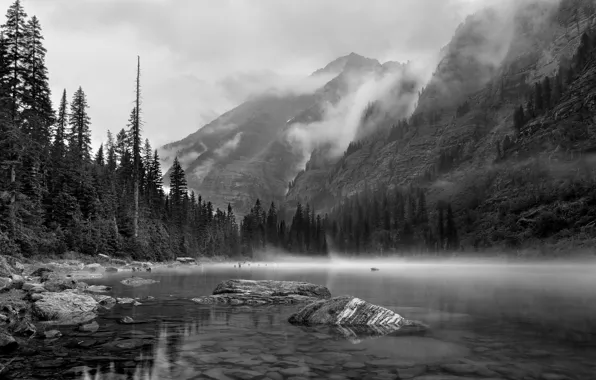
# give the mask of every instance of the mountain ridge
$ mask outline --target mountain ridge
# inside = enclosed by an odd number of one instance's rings
[[[421,92],[416,110],[406,124],[398,123],[382,137],[360,141],[357,149],[328,165],[304,171],[295,179],[287,197],[289,204],[312,203],[322,212],[327,211],[340,200],[348,196],[361,193],[366,187],[422,185],[426,191],[429,211],[440,201],[447,200],[453,204],[457,222],[462,229],[463,244],[469,247],[488,247],[501,244],[510,247],[519,247],[524,242],[538,246],[557,243],[558,239],[580,233],[584,225],[565,224],[571,232],[561,235],[563,229],[559,227],[543,236],[536,232],[537,225],[543,226],[546,222],[536,219],[543,212],[560,225],[562,208],[553,204],[542,207],[525,199],[525,193],[532,190],[540,194],[548,188],[554,195],[558,191],[552,187],[560,178],[550,174],[535,180],[541,183],[539,188],[524,184],[536,174],[523,161],[517,161],[524,145],[531,153],[531,160],[541,160],[543,155],[552,156],[564,148],[557,147],[574,134],[561,127],[554,128],[562,143],[552,145],[553,137],[538,139],[546,125],[556,125],[561,122],[556,116],[564,110],[574,119],[581,108],[583,124],[595,117],[594,105],[576,108],[571,101],[563,108],[557,102],[554,112],[533,119],[519,132],[514,128],[513,113],[521,104],[527,113],[529,99],[534,97],[537,86],[544,86],[545,77],[554,81],[575,57],[584,34],[593,39],[596,21],[593,2],[564,0],[556,5],[537,2],[518,8],[513,19],[502,19],[511,29],[511,42],[505,50],[498,39],[487,46],[490,36],[478,36],[478,20],[490,15],[492,22],[500,22],[496,14],[482,13],[469,17],[458,29],[452,41],[443,50],[443,56],[431,80]],[[586,77],[583,66],[576,69],[584,74],[570,82],[567,96],[582,104],[581,98],[587,95],[590,103],[593,98],[585,83],[593,83]],[[462,52],[463,48],[476,57],[492,47],[500,54],[497,64],[470,60]],[[593,137],[587,138],[585,150],[593,151]],[[573,200],[566,203],[576,208],[578,203],[591,207],[583,201]],[[499,176],[517,178],[509,183],[499,180]],[[499,210],[520,210],[503,220],[507,213]],[[511,202],[530,202],[524,207],[513,206]],[[502,199],[504,187],[512,201]],[[548,165],[537,172],[551,173]],[[567,152],[580,149],[576,142]],[[593,178],[586,176],[587,183],[593,183]],[[474,222],[484,227],[475,229]],[[525,169],[527,178],[520,176]],[[592,240],[584,233],[585,241]],[[562,167],[573,167],[569,162]]]

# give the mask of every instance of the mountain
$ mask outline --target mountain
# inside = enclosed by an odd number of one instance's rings
[[[162,157],[168,168],[174,157],[178,157],[186,173],[189,187],[209,199],[218,207],[224,208],[230,202],[239,215],[249,210],[255,199],[282,201],[287,191],[289,181],[295,176],[304,157],[302,151],[288,141],[287,130],[297,123],[308,123],[322,119],[326,104],[335,104],[352,91],[355,82],[363,80],[370,74],[381,75],[398,70],[404,66],[393,62],[383,66],[376,60],[353,53],[335,60],[323,68],[311,74],[311,78],[333,78],[311,93],[299,94],[272,92],[253,97],[201,128],[196,132],[179,141],[168,144],[159,149]],[[169,176],[166,172],[166,184]]]
[[[587,0],[563,0],[559,2],[521,2],[512,9],[487,9],[468,17],[456,31],[451,41],[441,52],[441,58],[430,80],[421,91],[415,109],[407,120],[393,119],[391,125],[379,125],[374,133],[358,135],[342,158],[330,158],[314,152],[305,170],[296,176],[287,195],[287,204],[312,203],[319,212],[327,212],[348,196],[361,193],[367,188],[417,185],[423,187],[431,217],[435,217],[437,204],[444,200],[452,205],[463,246],[472,248],[505,247],[519,249],[527,246],[590,247],[594,242],[594,219],[596,215],[596,183],[594,169],[596,100],[596,15],[594,2]]]

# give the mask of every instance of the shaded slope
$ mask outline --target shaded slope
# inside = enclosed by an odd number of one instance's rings
[[[504,18],[485,12],[470,18],[461,26],[444,52],[444,56],[428,86],[422,93],[415,115],[420,115],[418,121],[405,130],[396,142],[378,137],[363,141],[363,147],[327,167],[307,170],[298,177],[288,195],[290,202],[332,199],[328,203],[314,202],[322,212],[334,204],[332,200],[361,191],[367,185],[373,187],[378,184],[404,185],[415,183],[426,186],[430,211],[439,199],[452,201],[465,246],[483,247],[497,245],[515,247],[538,242],[554,242],[579,236],[589,240],[594,230],[587,222],[592,208],[589,192],[594,192],[594,172],[577,174],[578,168],[588,168],[594,163],[584,155],[584,162],[577,161],[579,152],[593,152],[594,99],[591,90],[594,61],[581,68],[582,74],[574,80],[553,111],[530,121],[518,138],[513,127],[512,115],[515,107],[526,103],[535,83],[555,74],[562,63],[570,62],[579,45],[581,34],[592,29],[596,23],[593,2],[564,0],[556,7],[540,1]],[[491,35],[482,35],[486,28],[477,28],[486,17],[499,29],[508,24],[512,35],[504,49],[501,39],[489,44]],[[470,111],[463,115],[457,115],[456,110],[465,100],[470,104]],[[499,52],[497,59],[462,59],[462,57],[482,57],[488,52]],[[566,157],[556,164],[543,159],[558,156]],[[550,230],[543,230],[548,220],[558,226]],[[578,217],[580,221],[572,223],[560,222]],[[507,150],[500,149],[507,138]]]

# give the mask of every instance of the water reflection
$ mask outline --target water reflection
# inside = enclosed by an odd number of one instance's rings
[[[419,266],[387,268],[377,264],[381,271],[372,273],[368,268],[293,268],[204,268],[200,271],[153,273],[147,276],[160,280],[159,285],[132,289],[118,286],[117,277],[96,281],[114,286],[114,292],[120,297],[156,296],[155,300],[136,307],[119,305],[102,315],[99,323],[108,331],[117,331],[116,337],[126,340],[153,335],[152,345],[149,350],[139,349],[122,353],[126,358],[97,366],[92,359],[82,359],[77,365],[88,365],[80,379],[182,379],[218,377],[242,378],[263,377],[271,370],[282,377],[329,378],[334,374],[352,374],[379,378],[394,376],[405,369],[412,371],[405,374],[447,375],[451,364],[474,363],[478,368],[470,376],[500,378],[554,378],[565,376],[571,379],[590,379],[596,369],[591,362],[596,353],[596,295],[593,291],[596,281],[587,271],[548,267],[463,267]],[[335,328],[300,328],[286,323],[293,307],[210,307],[191,303],[190,298],[209,294],[220,281],[230,278],[296,280],[326,284],[334,295],[349,294],[389,308],[410,319],[420,320],[430,325],[432,329],[424,334],[404,332],[362,340],[358,328],[347,331]],[[113,322],[124,315],[154,320],[151,324],[128,327],[118,326]]]

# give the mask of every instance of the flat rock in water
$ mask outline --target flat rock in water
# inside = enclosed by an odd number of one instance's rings
[[[102,285],[92,285],[90,286],[89,286],[85,289],[87,292],[98,293],[109,292],[112,288],[108,286]]]
[[[296,313],[290,316],[289,322],[295,325],[309,326],[324,325],[334,327],[338,333],[346,338],[356,340],[363,337],[376,337],[395,333],[403,329],[425,330],[427,326],[420,322],[408,320],[396,313],[383,307],[369,303],[358,298],[346,295],[311,303]]]
[[[273,304],[291,304],[316,301],[322,299],[327,299],[331,297],[329,290],[323,286],[304,282],[263,280],[259,281],[236,279],[225,281],[217,285],[211,296],[198,297],[191,299],[195,302],[202,304],[254,305]]]
[[[151,284],[159,282],[157,281],[152,279],[137,277],[131,277],[121,281],[121,283],[125,285],[134,287]]]

